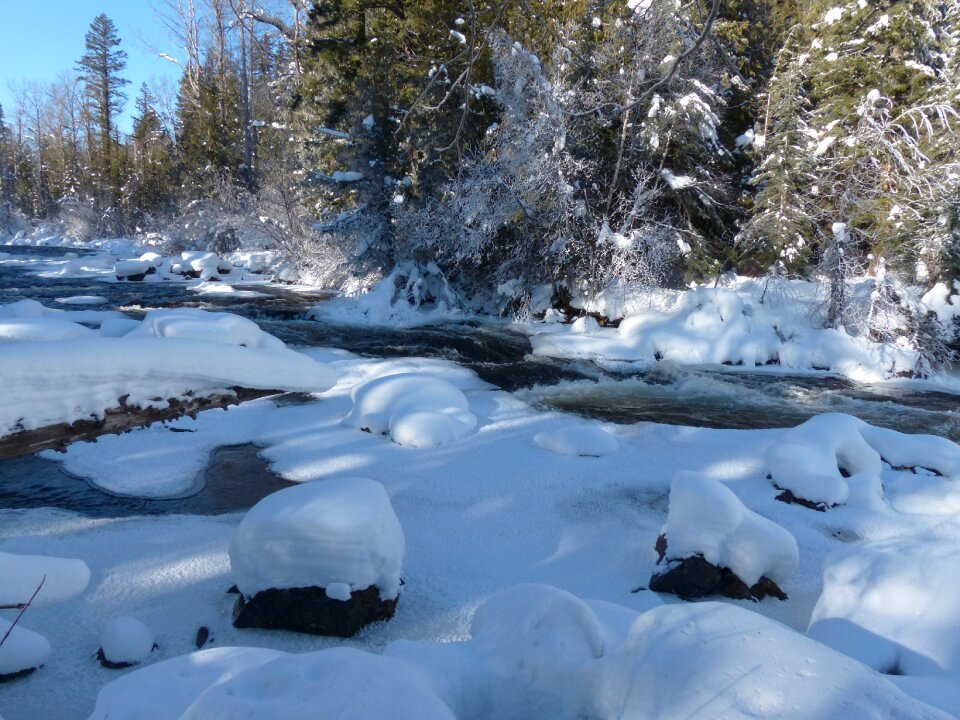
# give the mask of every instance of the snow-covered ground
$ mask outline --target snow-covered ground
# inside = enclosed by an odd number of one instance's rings
[[[216,447],[254,443],[275,473],[294,483],[318,483],[317,490],[253,513],[244,527],[242,515],[91,518],[55,509],[0,510],[0,573],[15,580],[0,586],[0,603],[21,603],[45,574],[44,588],[0,654],[0,673],[45,663],[29,676],[0,685],[0,714],[7,720],[214,718],[524,718],[960,718],[960,612],[953,569],[960,552],[960,447],[940,438],[907,436],[834,414],[785,430],[722,430],[644,423],[617,426],[538,409],[450,362],[420,358],[370,359],[332,348],[290,349],[243,318],[188,310],[152,311],[140,322],[92,310],[56,311],[27,303],[0,315],[0,369],[19,368],[0,405],[23,426],[95,414],[128,392],[133,400],[246,382],[309,393],[315,401],[288,405],[266,399],[71,446],[65,454],[48,453],[69,472],[113,493],[171,498],[191,488]],[[832,371],[868,377],[886,367],[848,338],[831,345],[799,314],[766,315],[736,291],[691,293],[656,317],[635,307],[617,331],[589,323],[535,325],[534,350],[613,363],[656,362],[656,353],[680,363],[755,362],[807,351],[809,367],[819,367],[825,346]],[[321,577],[341,599],[353,580],[401,589],[396,616],[347,640],[232,627],[233,583],[261,589],[263,577],[282,577],[281,565]],[[686,602],[645,589],[658,564],[654,543],[665,531],[671,553],[698,553],[752,581],[762,574],[777,581],[788,600]],[[384,512],[350,512],[351,523],[295,532],[313,504],[334,496],[339,507],[375,495]],[[126,670],[106,670],[94,656],[99,648],[141,664]],[[776,500],[784,488],[829,507],[824,511]],[[344,549],[333,562],[304,557],[315,543]],[[343,538],[362,536],[365,522],[375,554],[361,553]],[[362,315],[390,319],[390,301]],[[185,262],[213,269],[213,257],[180,257]],[[377,528],[391,506],[400,525]],[[195,654],[199,628],[210,631],[204,650]],[[289,526],[276,546],[276,517]],[[206,357],[202,374],[185,367]],[[155,263],[142,252],[122,259]],[[16,613],[2,612],[0,632]],[[50,393],[42,379],[60,380]]]

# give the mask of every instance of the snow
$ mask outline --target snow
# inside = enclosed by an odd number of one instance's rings
[[[139,260],[124,260],[116,263],[114,267],[114,271],[118,279],[131,277],[137,275],[143,275],[155,267],[151,262]]]
[[[769,446],[766,456],[766,465],[774,483],[804,499],[829,506],[846,503],[872,509],[884,508],[882,472],[884,461],[895,467],[922,467],[950,478],[960,478],[960,447],[944,438],[930,435],[907,435],[888,429],[875,427],[849,415],[830,413],[817,416],[785,433],[782,440]],[[845,478],[840,467],[850,476]]]
[[[253,323],[237,316],[193,310],[152,310],[140,325],[128,330],[127,326],[109,325],[105,338],[80,325],[44,317],[22,322],[0,320],[12,342],[0,343],[0,361],[8,389],[0,400],[0,434],[103,415],[104,410],[117,407],[124,395],[127,405],[166,404],[164,398],[182,397],[186,392],[227,392],[234,386],[275,390],[322,391],[333,385],[334,377],[329,368],[283,346],[282,342],[263,332]],[[46,342],[25,342],[29,338]]]
[[[172,658],[137,670],[120,677],[104,685],[97,696],[96,705],[89,720],[179,720],[190,705],[204,690],[224,682],[255,667],[265,664],[287,654],[279,651],[260,648],[224,647],[208,649]]]
[[[40,587],[30,607],[41,607],[70,600],[84,592],[89,584],[91,575],[89,568],[83,560],[33,555],[25,555],[0,552],[0,578],[4,578],[0,590],[0,605],[14,605],[28,602]]]
[[[142,622],[134,617],[126,616],[120,616],[110,621],[104,629],[100,637],[100,646],[106,659],[114,663],[140,663],[149,657],[154,647],[154,637],[149,628]]]
[[[353,408],[344,421],[345,425],[378,434],[390,434],[392,440],[398,444],[421,448],[433,447],[454,442],[470,434],[476,426],[478,420],[469,410],[469,403],[463,392],[445,380],[425,374],[413,373],[401,373],[377,378],[355,387],[352,392]]]
[[[248,598],[263,590],[308,587],[326,587],[331,584],[346,584],[354,591],[376,586],[384,600],[396,597],[399,591],[404,549],[403,531],[383,486],[375,481],[358,478],[335,478],[284,489],[269,495],[258,503],[244,516],[230,545],[230,563],[238,588]]]
[[[717,480],[693,472],[681,472],[676,475],[671,486],[669,509],[666,526],[667,557],[679,560],[697,554],[716,566],[729,568],[748,586],[754,585],[763,575],[782,586],[792,577],[799,563],[799,552],[796,540],[787,530],[745,507],[733,492]]]
[[[940,548],[906,546],[899,542],[894,548],[860,548],[838,551],[828,556],[823,568],[823,590],[812,613],[808,634],[813,638],[879,671],[921,676],[950,676],[960,679],[960,638],[956,631],[960,624],[960,579],[957,575],[955,548],[946,553]]]
[[[570,425],[553,430],[540,433],[534,437],[534,442],[538,447],[560,455],[594,457],[598,457],[616,452],[619,448],[619,444],[615,436],[601,427],[584,423],[585,424]]]
[[[95,295],[80,295],[60,298],[56,298],[56,302],[69,305],[99,305],[107,303],[108,301],[106,297]]]
[[[7,675],[42,666],[47,660],[51,652],[50,643],[41,635],[26,628],[21,624],[17,624],[0,648],[0,675]],[[12,622],[0,617],[0,638],[7,634]]]
[[[841,329],[823,328],[821,316],[823,304],[814,284],[801,281],[767,281],[736,277],[728,287],[696,286],[684,291],[652,290],[636,286],[611,287],[591,298],[574,297],[573,306],[611,318],[623,317],[619,327],[587,328],[541,324],[526,325],[535,355],[559,358],[592,360],[606,364],[621,362],[650,364],[663,359],[686,365],[723,364],[750,367],[773,365],[781,371],[812,370],[827,371],[864,382],[882,381],[915,368],[919,358],[914,351],[892,344],[875,343],[863,336],[854,336]],[[866,281],[861,286],[865,292],[872,281]]]
[[[363,175],[361,173],[354,171],[336,171],[331,175],[331,179],[335,182],[342,183],[350,183],[357,182],[363,179]]]

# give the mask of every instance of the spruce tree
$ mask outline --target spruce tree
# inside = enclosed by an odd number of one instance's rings
[[[115,145],[116,119],[123,109],[126,99],[123,87],[130,82],[120,75],[126,67],[127,53],[119,48],[120,42],[114,23],[104,14],[100,14],[92,22],[85,39],[86,51],[79,61],[76,68],[84,82],[89,110],[96,130],[95,147],[91,148],[91,155],[97,180],[96,199],[99,209],[104,210],[115,205],[119,197],[121,181]]]

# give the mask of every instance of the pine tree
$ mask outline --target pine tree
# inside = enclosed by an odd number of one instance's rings
[[[99,209],[106,210],[115,206],[119,198],[121,181],[115,136],[116,132],[116,118],[122,111],[127,97],[122,88],[130,82],[120,75],[126,67],[127,53],[119,48],[120,42],[114,23],[104,14],[100,14],[92,22],[85,39],[86,51],[77,64],[77,69],[85,85],[89,110],[96,129],[95,146],[90,149],[97,181],[96,198]]]
[[[155,108],[156,101],[144,82],[136,99],[137,112],[129,145],[131,171],[124,187],[124,201],[135,223],[142,227],[153,215],[171,208],[174,194],[174,172],[172,142]]]

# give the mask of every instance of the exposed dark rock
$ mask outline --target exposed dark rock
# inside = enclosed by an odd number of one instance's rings
[[[111,669],[122,669],[134,666],[139,665],[139,662],[115,662],[108,659],[105,654],[102,648],[99,648],[96,655],[97,659],[104,668]],[[154,642],[151,652],[157,650],[159,646]]]
[[[209,628],[205,626],[201,626],[198,630],[196,636],[195,643],[197,650],[202,649],[207,642],[210,636]]]
[[[146,273],[138,273],[124,276],[118,275],[116,276],[118,281],[132,281],[136,282],[145,280]]]
[[[240,592],[236,584],[232,585],[226,592],[229,594],[240,594]]]
[[[775,499],[788,504],[797,504],[824,513],[829,506],[821,502],[814,502],[797,496],[789,490],[785,489]],[[778,489],[783,489],[778,486],[774,485]]]
[[[4,674],[0,674],[0,683],[3,683],[27,676],[35,672],[38,668],[34,667],[32,668],[27,668],[23,670],[12,673]]]
[[[667,541],[665,534],[661,534],[656,541],[655,548],[659,555],[658,565],[666,560],[667,566],[665,571],[652,574],[649,585],[650,590],[674,594],[683,599],[692,599],[715,595],[720,595],[736,599],[747,599],[757,601],[769,596],[776,597],[782,601],[788,598],[775,582],[763,575],[753,586],[747,586],[731,569],[714,565],[698,554],[682,559],[671,559],[666,557]]]
[[[317,587],[282,589],[269,589],[258,593],[248,600],[241,594],[238,598],[233,611],[233,623],[236,628],[248,628],[280,629],[311,634],[344,637],[351,637],[365,626],[373,622],[393,618],[399,597],[381,601],[378,588],[373,586],[352,593],[349,601],[340,601],[329,598],[323,588]]]

